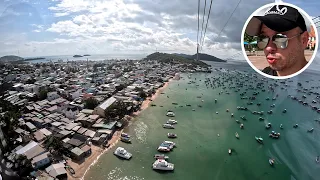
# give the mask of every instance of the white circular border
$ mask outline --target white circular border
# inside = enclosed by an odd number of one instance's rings
[[[309,66],[313,61],[314,60],[318,50],[318,32],[315,24],[311,18],[305,11],[298,7],[292,4],[281,2],[279,3],[270,3],[263,6],[258,9],[251,14],[244,25],[241,36],[241,46],[243,54],[246,60],[253,69],[260,74],[266,77],[273,79],[286,79],[291,78],[301,73],[306,69],[309,67]],[[314,28],[315,33],[316,37],[316,43],[314,52],[310,60],[307,64],[307,65],[297,72],[293,74],[286,76],[275,76],[269,75],[263,72],[254,66],[249,59],[246,53],[244,46],[244,38],[245,30],[249,22],[253,17],[256,13],[266,8],[269,8],[275,4],[286,5],[295,8],[301,13],[309,20],[311,24]]]

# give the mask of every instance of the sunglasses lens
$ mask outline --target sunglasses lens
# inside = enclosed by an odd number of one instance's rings
[[[288,37],[286,35],[278,34],[274,36],[273,37],[273,41],[275,45],[276,43],[277,48],[279,48],[283,49],[287,47]]]
[[[269,38],[265,36],[258,36],[257,41],[257,45],[260,49],[264,49],[267,45],[269,40]]]

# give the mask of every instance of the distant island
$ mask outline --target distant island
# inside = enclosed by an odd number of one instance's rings
[[[10,62],[19,61],[23,61],[24,59],[24,58],[17,56],[11,55],[6,56],[0,57],[0,62]]]
[[[46,58],[40,57],[36,58],[28,58],[24,59],[24,61],[28,61],[37,60],[41,60]]]
[[[23,58],[18,56],[12,55],[8,55],[6,56],[0,57],[0,63],[25,63],[25,61],[39,60],[46,59],[42,57],[30,58]]]
[[[149,55],[145,58],[142,60],[157,60],[164,63],[178,63],[187,64],[198,65],[204,67],[208,67],[211,66],[201,61],[193,60],[195,59],[190,59],[180,56],[174,54],[162,53],[156,52]]]
[[[75,55],[72,57],[84,57],[81,55]]]
[[[228,62],[225,60],[223,60],[214,56],[202,53],[199,53],[199,59],[202,60],[207,61],[222,62]],[[197,59],[197,54],[192,55],[182,54],[174,53],[174,55],[175,55],[189,59]]]

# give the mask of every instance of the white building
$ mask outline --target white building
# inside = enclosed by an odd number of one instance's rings
[[[77,90],[69,92],[70,95],[72,99],[74,99],[79,98],[82,94],[82,89],[77,89]]]
[[[77,107],[72,107],[74,108],[67,108],[67,110],[65,112],[65,116],[70,119],[76,119],[76,115],[79,114],[79,111]]]
[[[27,84],[23,86],[24,90],[29,92],[32,93],[39,94],[39,86],[38,86],[34,84]]]
[[[93,113],[102,116],[100,117],[105,117],[105,110],[109,107],[114,103],[117,101],[114,97],[111,97],[105,101],[101,104],[95,108]]]

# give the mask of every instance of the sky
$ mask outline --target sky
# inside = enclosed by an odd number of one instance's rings
[[[18,55],[22,57],[35,57],[57,55],[92,54],[149,54],[156,51],[170,53],[178,53],[195,54],[197,46],[198,19],[198,0],[192,0],[66,0],[0,0],[0,56],[7,55]],[[205,37],[201,52],[213,55],[222,59],[235,58],[244,59],[241,50],[240,40],[243,27],[247,19],[255,10],[264,5],[275,1],[273,0],[213,0]],[[283,2],[291,3],[300,7],[312,17],[316,17],[320,15],[317,10],[320,6],[320,0],[288,0]],[[199,40],[201,33],[205,0],[200,0],[200,19]],[[207,0],[206,13],[202,33],[203,37],[210,4],[210,0]],[[320,22],[320,17],[314,20]]]

